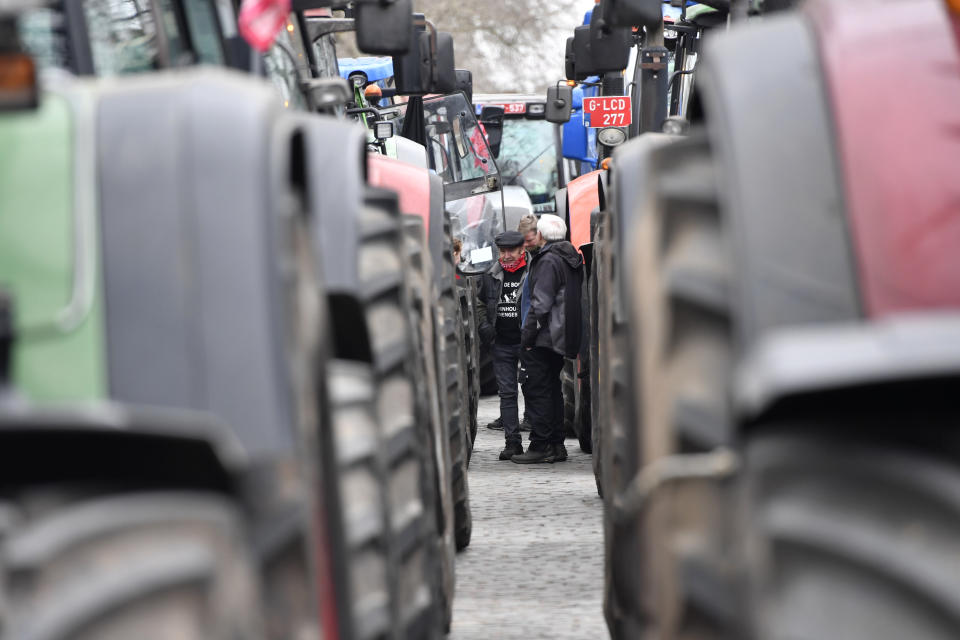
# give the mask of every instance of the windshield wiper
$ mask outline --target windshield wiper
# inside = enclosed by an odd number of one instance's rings
[[[508,185],[513,185],[522,173],[541,157],[543,155],[552,148],[554,147],[554,143],[551,143],[518,171],[515,175],[510,178],[506,183]]]

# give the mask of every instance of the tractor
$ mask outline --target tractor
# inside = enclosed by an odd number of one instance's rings
[[[569,182],[556,196],[568,223],[569,239],[584,255],[587,282],[583,289],[587,331],[579,358],[568,362],[563,373],[565,431],[570,436],[576,436],[583,450],[592,453],[598,492],[602,493],[603,425],[622,419],[622,401],[598,402],[622,390],[604,390],[603,385],[617,385],[622,368],[619,363],[624,345],[618,341],[624,317],[615,281],[621,271],[617,222],[608,212],[610,163],[613,151],[627,140],[639,137],[657,140],[686,133],[690,116],[698,114],[694,74],[705,32],[722,23],[730,3],[716,2],[676,7],[664,2],[627,3],[605,0],[585,15],[584,22],[568,40],[565,61],[567,80],[547,91],[547,119],[564,125],[564,157],[580,163],[583,173]],[[601,368],[608,369],[609,375],[602,375]],[[632,80],[624,86],[625,76]]]
[[[812,1],[800,8],[749,20],[755,7],[733,3],[733,28],[706,39],[696,73],[696,113],[684,138],[641,136],[614,151],[606,208],[619,231],[614,293],[624,322],[602,327],[601,342],[618,341],[601,403],[622,403],[623,417],[603,425],[602,478],[606,540],[605,611],[612,638],[956,638],[960,634],[958,540],[960,474],[955,391],[960,380],[960,207],[958,112],[960,97],[960,7],[954,2]]]
[[[310,53],[279,44],[263,58],[250,55],[228,5],[167,3],[161,7],[66,0],[49,6],[5,5],[0,23],[0,66],[11,81],[0,88],[0,185],[0,289],[0,393],[3,637],[296,637],[353,638],[440,637],[446,624],[444,598],[452,597],[452,574],[444,577],[441,499],[444,446],[437,444],[419,370],[421,332],[409,324],[414,303],[405,275],[406,243],[396,194],[367,184],[366,132],[356,125],[310,113],[326,105],[331,86],[274,72],[281,96],[255,75]],[[371,3],[358,14],[359,30],[385,28],[380,4]]]

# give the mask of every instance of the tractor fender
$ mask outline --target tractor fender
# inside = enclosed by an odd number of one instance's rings
[[[579,251],[581,246],[591,242],[591,213],[600,207],[600,192],[601,186],[600,175],[606,171],[596,169],[573,180],[567,184],[567,222],[570,241]]]
[[[865,313],[871,317],[931,309],[956,309],[960,304],[960,267],[955,254],[960,242],[960,216],[955,215],[960,196],[957,168],[960,163],[960,130],[957,123],[957,106],[960,102],[960,54],[942,2],[931,0],[904,5],[873,2],[866,7],[814,1],[804,8],[819,33],[819,46],[836,139],[836,155],[844,180],[844,195]],[[904,76],[895,91],[888,91],[891,73]],[[943,69],[943,73],[908,73],[906,69]],[[870,17],[871,28],[863,28],[865,10]],[[914,49],[916,40],[922,39],[923,47]],[[923,104],[922,115],[918,117],[917,104]]]
[[[725,37],[709,40],[697,78],[705,111],[713,125],[708,129],[715,162],[687,165],[670,188],[692,199],[699,196],[687,186],[696,183],[716,191],[724,215],[725,235],[735,272],[729,305],[736,310],[736,343],[746,346],[769,330],[786,326],[848,322],[861,318],[859,287],[846,214],[834,130],[818,47],[809,20],[797,12],[766,17],[758,28],[732,29]],[[769,109],[769,86],[778,86],[778,109]]]
[[[55,484],[84,484],[146,488],[157,487],[178,487],[231,493],[237,490],[236,479],[248,465],[242,444],[227,425],[210,413],[176,409],[132,406],[106,402],[93,405],[62,406],[55,409],[12,406],[0,409],[0,485],[8,488]]]
[[[904,315],[867,323],[848,323],[779,329],[764,335],[747,352],[737,371],[733,395],[735,407],[742,418],[750,422],[788,405],[794,413],[798,405],[807,408],[823,407],[837,413],[847,399],[866,400],[876,412],[881,402],[891,402],[925,411],[939,404],[956,411],[955,390],[960,379],[960,314],[953,312],[930,312]]]
[[[314,222],[313,244],[326,289],[329,294],[356,292],[359,282],[357,258],[359,232],[357,215],[363,203],[366,169],[365,134],[360,126],[346,126],[337,120],[302,114],[299,119],[302,132],[306,161],[308,207]]]
[[[304,214],[298,194],[303,188],[298,169],[303,163],[303,154],[291,112],[284,110],[268,83],[254,82],[246,75],[217,68],[131,76],[108,84],[99,93],[97,139],[101,234],[110,398],[126,404],[184,408],[211,413],[232,427],[252,458],[286,457],[297,451],[299,414],[291,398],[296,392],[287,345],[291,325],[284,316],[294,311],[282,285],[295,276],[288,267],[292,226]]]
[[[443,181],[441,177],[424,169],[382,155],[370,155],[369,160],[369,179],[371,184],[396,191],[399,196],[400,209],[402,213],[419,217],[423,220],[423,227],[432,264],[439,265],[441,259],[453,260],[450,256],[443,258],[443,222],[446,215]],[[434,273],[438,279],[441,269],[435,268]]]
[[[377,154],[370,154],[367,159],[369,181],[371,185],[395,191],[399,197],[399,205],[402,213],[419,216],[423,221],[425,230],[429,236],[429,226],[431,190],[428,170],[391,158]]]

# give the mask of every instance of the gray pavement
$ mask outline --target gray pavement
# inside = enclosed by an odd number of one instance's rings
[[[569,639],[586,640],[609,638],[602,612],[603,576],[602,504],[597,493],[589,455],[582,453],[576,440],[567,440],[568,462],[526,466],[496,459],[503,446],[503,432],[487,430],[484,426],[500,414],[497,397],[481,398],[479,413],[479,431],[469,472],[470,493],[473,518],[472,544],[458,556],[452,630],[451,640]],[[524,433],[524,448],[529,434]]]

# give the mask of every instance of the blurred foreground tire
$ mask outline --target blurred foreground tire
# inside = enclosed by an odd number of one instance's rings
[[[51,638],[78,640],[165,640],[171,638],[187,640],[221,640],[265,637],[260,616],[254,564],[238,512],[224,497],[193,492],[133,493],[79,497],[72,491],[50,489],[22,496],[6,513],[6,529],[3,544],[3,585],[6,613],[2,637],[6,640],[37,640]]]
[[[751,438],[745,448],[741,498],[742,550],[750,575],[755,637],[783,640],[790,638],[842,637],[846,640],[946,640],[960,637],[960,471],[954,461],[933,452],[913,451],[899,443],[887,445],[856,437],[822,433],[816,436],[808,429],[802,433],[763,434]]]

